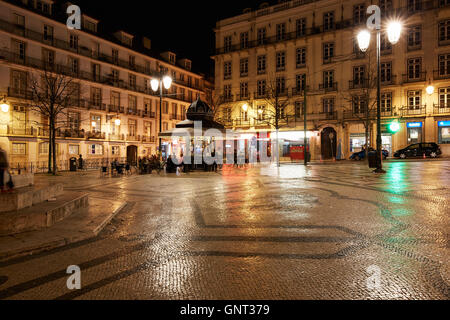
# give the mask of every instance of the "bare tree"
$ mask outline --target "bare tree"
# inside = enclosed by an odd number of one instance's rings
[[[67,126],[67,108],[71,106],[80,95],[79,84],[74,81],[74,78],[60,73],[55,72],[49,68],[45,68],[42,72],[36,72],[30,76],[29,87],[32,93],[32,102],[31,109],[41,115],[47,121],[43,125],[48,125],[49,139],[48,172],[56,175],[57,171],[56,158],[56,134],[59,129]]]
[[[283,127],[288,125],[290,117],[295,117],[295,114],[289,114],[289,110],[288,108],[291,104],[292,100],[289,94],[289,90],[286,86],[281,84],[282,80],[278,81],[274,76],[270,76],[266,82],[266,86],[264,92],[259,92],[267,105],[266,109],[262,111],[258,111],[258,116],[257,121],[264,123],[276,130],[276,152],[277,166],[280,167],[279,142],[279,130]]]
[[[215,120],[220,120],[220,112],[222,109],[223,105],[221,96],[216,94],[217,93],[211,93],[206,96],[206,102],[207,102],[211,109]]]
[[[377,82],[377,76],[376,69],[371,68],[371,53],[368,51],[368,63],[364,65],[365,69],[364,74],[353,79],[350,85],[352,90],[346,91],[343,95],[343,100],[348,103],[343,108],[344,114],[348,114],[351,113],[352,117],[364,126],[365,132],[365,159],[368,160],[369,145],[370,133],[370,129],[376,120],[377,102],[376,94]]]

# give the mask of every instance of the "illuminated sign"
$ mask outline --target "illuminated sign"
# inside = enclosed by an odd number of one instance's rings
[[[422,128],[423,123],[421,122],[417,122],[413,123],[407,123],[407,128]]]
[[[450,126],[450,121],[441,121],[438,123],[439,127],[445,127]]]

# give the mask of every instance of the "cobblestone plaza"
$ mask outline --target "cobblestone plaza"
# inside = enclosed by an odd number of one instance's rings
[[[55,182],[62,182],[67,190],[89,192],[90,197],[113,201],[123,201],[127,204],[107,228],[95,238],[39,254],[0,262],[0,299],[210,299],[285,299],[448,299],[450,295],[449,236],[450,161],[420,161],[416,162],[386,162],[387,175],[375,176],[364,164],[347,163],[312,165],[307,168],[297,165],[285,165],[281,167],[227,168],[218,173],[197,173],[174,175],[131,176],[123,178],[99,178],[99,173],[67,174],[53,178]],[[82,290],[68,291],[66,268],[75,264],[81,268]],[[374,269],[380,271],[380,286],[370,287],[368,282]],[[37,176],[35,180],[50,178]]]

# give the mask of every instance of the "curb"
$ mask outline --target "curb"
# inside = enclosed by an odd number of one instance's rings
[[[85,234],[74,237],[64,237],[37,245],[19,249],[12,251],[0,253],[0,261],[5,261],[26,256],[31,256],[40,253],[63,247],[72,244],[84,241],[93,238],[97,237],[102,230],[124,209],[127,204],[128,203],[124,202],[110,215],[97,227],[93,230]]]

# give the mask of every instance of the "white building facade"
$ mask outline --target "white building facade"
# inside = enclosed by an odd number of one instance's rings
[[[376,79],[374,51],[377,45],[373,36],[369,52],[365,54],[360,52],[355,39],[358,31],[364,28],[367,20],[366,12],[368,5],[375,4],[381,6],[383,23],[394,17],[400,19],[404,26],[400,41],[397,45],[390,45],[383,31],[381,59],[382,75],[382,127],[383,145],[390,153],[414,143],[423,142],[437,142],[445,155],[450,157],[450,0],[421,1],[417,0],[377,0],[373,1],[351,0],[298,0],[282,2],[273,6],[262,4],[258,10],[246,9],[242,15],[219,21],[216,26],[215,82],[216,94],[221,96],[222,120],[227,126],[258,135],[263,132],[273,132],[274,128],[261,119],[269,107],[265,98],[268,83],[274,83],[282,96],[290,100],[289,105],[283,112],[282,141],[280,150],[285,157],[289,155],[289,148],[302,143],[304,124],[303,111],[305,80],[307,95],[307,128],[312,159],[348,158],[354,151],[360,151],[365,142],[365,107],[369,110],[372,120],[368,129],[370,134],[369,143],[376,146],[376,109],[371,107],[375,100],[375,88],[371,83]],[[390,123],[399,121],[400,129],[397,133],[389,131]],[[425,91],[431,84],[435,89],[431,95]],[[368,102],[361,99],[365,92],[371,97]]]
[[[11,107],[7,112],[0,111],[0,143],[7,150],[12,169],[25,168],[35,171],[46,170],[48,155],[48,122],[30,108],[29,77],[40,73],[49,65],[57,72],[72,78],[73,84],[79,87],[79,94],[70,107],[58,120],[66,123],[57,132],[57,162],[60,170],[67,169],[69,158],[81,156],[91,164],[118,158],[134,162],[139,158],[157,153],[159,131],[169,130],[185,118],[187,107],[199,96],[204,98],[204,77],[191,71],[192,63],[187,59],[176,60],[176,53],[166,52],[157,57],[150,55],[150,39],[136,39],[133,35],[120,31],[111,36],[98,33],[98,20],[82,15],[82,30],[69,30],[64,21],[57,20],[57,9],[52,1],[46,0],[0,1],[0,99]],[[161,72],[173,78],[172,88],[164,92],[162,112],[162,129],[159,124],[160,112],[159,94],[152,91],[150,82],[153,77],[161,77]]]

